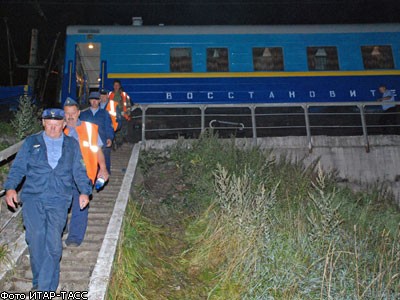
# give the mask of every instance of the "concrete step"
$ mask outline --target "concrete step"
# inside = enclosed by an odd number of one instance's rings
[[[97,239],[93,240],[90,239],[90,235],[93,234],[100,234],[104,235],[105,234],[107,229],[108,222],[107,220],[107,224],[104,225],[106,226],[88,226],[88,228],[85,234],[85,237],[84,242],[90,242],[94,244],[98,244],[98,240]],[[83,246],[83,243],[82,244]]]
[[[101,206],[103,205],[94,206],[91,205],[89,209],[89,215],[93,214],[94,213],[112,213],[112,208],[111,206],[107,207]]]
[[[83,280],[85,281],[79,280],[70,279],[67,281],[61,281],[60,279],[59,290],[62,291],[87,291],[88,288],[89,280]]]
[[[88,220],[102,220],[106,219],[109,220],[111,216],[112,212],[112,210],[109,210],[111,211],[105,213],[93,212],[89,212]]]
[[[73,254],[75,254],[76,255],[69,257],[63,257],[61,267],[63,267],[63,265],[69,264],[74,266],[78,266],[83,264],[83,262],[87,265],[94,266],[97,260],[97,255],[99,250],[95,251],[91,251],[86,249],[87,250],[84,250],[87,256],[88,257],[83,257],[85,258],[78,262],[77,261],[77,252]],[[81,256],[85,256],[83,255],[78,255]]]
[[[9,284],[5,285],[3,290],[8,291],[13,290],[11,291],[22,292],[26,292],[30,291],[32,287],[32,283],[30,279],[26,279],[20,278],[11,277]]]

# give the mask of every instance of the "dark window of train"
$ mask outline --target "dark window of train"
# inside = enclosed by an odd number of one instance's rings
[[[254,71],[284,71],[283,49],[280,47],[266,47],[264,48],[253,48],[253,63]]]
[[[312,71],[320,71],[339,70],[339,65],[337,49],[336,47],[307,47],[308,68]]]
[[[207,71],[210,72],[227,72],[229,71],[228,50],[227,48],[207,48]]]
[[[170,71],[173,72],[192,72],[192,50],[189,48],[171,48],[170,51]]]
[[[391,46],[385,45],[375,45],[371,46],[362,46],[361,49],[364,67],[366,69],[394,69],[394,62],[393,57],[392,50]]]

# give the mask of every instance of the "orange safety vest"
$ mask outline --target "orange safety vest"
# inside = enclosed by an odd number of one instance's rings
[[[111,118],[112,123],[114,130],[115,131],[116,131],[118,127],[117,116],[117,108],[118,104],[113,100],[109,100],[108,105],[107,103],[106,109],[108,112]]]
[[[86,166],[87,174],[94,184],[96,179],[98,168],[98,153],[99,149],[98,144],[98,126],[89,122],[81,121],[81,124],[75,128],[77,132],[79,140],[80,149],[82,154],[83,160]],[[64,133],[68,135],[69,132],[69,128],[65,126]]]
[[[123,115],[125,119],[130,120],[131,118],[127,113],[127,104],[130,99],[129,95],[125,92],[121,92],[121,96],[123,109],[124,114]],[[109,100],[114,100],[115,92],[113,91],[109,93]]]

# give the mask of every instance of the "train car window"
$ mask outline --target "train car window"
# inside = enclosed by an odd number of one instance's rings
[[[339,64],[338,57],[337,48],[332,46],[322,46],[318,47],[307,47],[308,68],[312,71],[320,71],[339,70]]]
[[[207,71],[210,72],[228,72],[229,70],[228,49],[226,48],[207,48]]]
[[[361,49],[364,67],[366,69],[394,69],[394,62],[393,57],[392,50],[391,46],[387,45],[374,45],[370,46],[361,46]]]
[[[173,72],[192,72],[192,49],[190,48],[171,48],[170,51],[170,71]]]
[[[283,49],[280,47],[262,47],[260,48],[253,48],[253,63],[254,71],[284,71],[284,66]]]

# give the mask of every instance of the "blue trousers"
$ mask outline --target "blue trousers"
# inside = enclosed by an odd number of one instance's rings
[[[81,244],[84,238],[87,227],[89,206],[87,206],[82,210],[80,209],[79,198],[79,192],[75,186],[73,189],[73,195],[71,211],[71,219],[69,224],[67,241],[76,243],[79,245]]]
[[[102,147],[102,149],[105,159],[106,167],[109,174],[111,174],[111,147],[104,147],[106,146]]]
[[[62,254],[62,232],[67,218],[67,214],[70,202],[67,198],[65,202],[55,201],[51,199],[39,199],[31,198],[29,199],[24,199],[22,210],[25,229],[26,239],[28,246],[30,257],[30,262],[33,276],[32,285],[40,291],[56,291],[59,283],[60,261]]]

